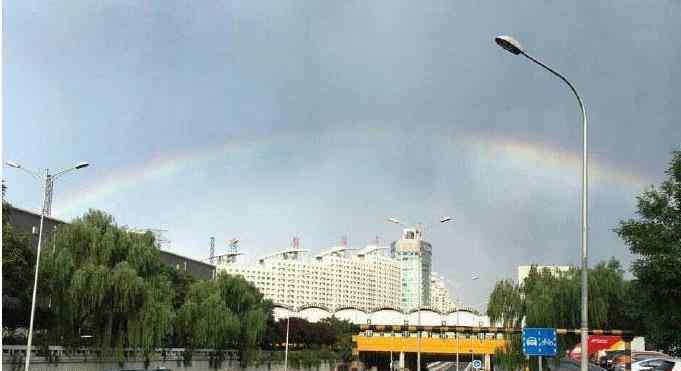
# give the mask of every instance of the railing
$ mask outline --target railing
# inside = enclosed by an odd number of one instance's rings
[[[72,348],[60,346],[48,346],[47,348],[36,346],[31,346],[31,359],[38,363],[50,362],[50,360],[65,361],[81,361],[91,359],[95,359],[101,356],[101,348],[81,347]],[[24,359],[26,355],[27,346],[23,345],[3,345],[2,349],[3,363],[13,363],[20,359]],[[215,349],[203,348],[198,349],[192,349],[192,355],[194,359],[208,359],[213,355],[218,352],[224,353],[226,360],[238,360],[238,351],[231,349],[223,350],[219,351]],[[156,348],[154,351],[154,358],[169,360],[180,360],[184,359],[185,348]],[[124,348],[123,351],[125,358],[130,359],[138,358],[142,351],[140,348]]]

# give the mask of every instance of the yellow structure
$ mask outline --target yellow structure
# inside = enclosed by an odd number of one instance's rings
[[[484,339],[472,338],[461,338],[457,339],[452,337],[443,338],[439,337],[421,337],[420,348],[421,353],[442,354],[456,354],[458,349],[458,353],[470,353],[478,355],[482,354],[493,355],[496,349],[504,346],[506,340],[488,337]],[[357,352],[418,352],[417,339],[414,335],[410,337],[394,336],[387,333],[383,336],[376,334],[372,336],[360,335],[355,337]]]

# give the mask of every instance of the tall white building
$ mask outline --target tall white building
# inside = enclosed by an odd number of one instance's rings
[[[437,274],[434,271],[431,275],[431,296],[430,307],[440,312],[449,312],[455,310],[456,306],[450,295],[449,290],[448,290],[442,277]]]
[[[430,244],[422,239],[422,232],[417,228],[407,228],[403,230],[401,239],[396,241],[391,244],[391,253],[398,260],[400,265],[401,297],[400,307],[404,310],[410,310],[420,307],[425,307],[430,306],[431,292],[431,272],[432,248]]]
[[[309,251],[295,247],[261,258],[254,264],[242,264],[235,259],[223,259],[218,262],[217,271],[243,276],[247,281],[251,282],[263,293],[265,298],[277,304],[298,308],[304,306],[317,305],[334,310],[345,307],[354,307],[367,311],[382,307],[400,308],[401,283],[400,278],[400,264],[388,254],[388,247],[370,246],[357,251],[344,246],[338,246],[306,260],[305,255]]]

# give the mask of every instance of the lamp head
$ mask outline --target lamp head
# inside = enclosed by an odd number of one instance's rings
[[[445,223],[453,220],[451,219],[453,218],[446,216],[448,217],[444,217],[440,219],[440,223]]]
[[[11,167],[14,168],[21,168],[21,165],[13,161],[7,161],[6,164]]]
[[[512,37],[507,35],[500,35],[495,37],[495,41],[498,45],[512,54],[517,55],[523,53],[523,49],[520,43]]]
[[[89,163],[87,162],[82,162],[78,163],[75,167],[75,169],[81,169],[89,166]]]
[[[392,218],[388,218],[388,221],[395,224],[401,224],[399,220],[395,218],[391,217]]]

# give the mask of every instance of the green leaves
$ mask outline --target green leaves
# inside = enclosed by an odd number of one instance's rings
[[[106,349],[117,347],[116,354],[122,354],[120,347],[126,346],[142,348],[145,352],[161,345],[164,338],[171,332],[175,315],[173,305],[174,291],[166,275],[162,274],[158,248],[152,235],[132,233],[116,225],[112,217],[104,212],[91,210],[82,217],[60,228],[51,244],[55,249],[45,249],[41,267],[42,285],[46,292],[41,292],[42,296],[50,297],[53,304],[51,310],[54,320],[50,322],[49,331],[55,341],[66,345],[79,342],[79,331],[83,328],[96,335],[94,342]]]
[[[581,271],[573,268],[565,272],[552,272],[547,269],[540,270],[533,266],[524,282],[517,284],[510,280],[498,281],[490,296],[487,313],[492,322],[500,322],[506,327],[532,327],[579,328],[581,323],[580,319],[581,309]],[[631,329],[631,316],[627,311],[630,306],[629,298],[632,292],[628,282],[624,280],[623,271],[616,260],[612,259],[608,262],[599,263],[589,271],[589,328],[610,329]],[[497,360],[508,370],[516,370],[522,368],[525,362],[521,352],[520,339],[512,335],[506,347],[497,352]],[[559,336],[559,353],[573,347],[578,341],[577,336]]]
[[[666,173],[669,177],[657,188],[653,186],[646,190],[637,198],[638,218],[622,221],[616,231],[628,246],[630,251],[638,256],[632,265],[632,272],[636,278],[635,285],[638,305],[633,309],[638,316],[637,322],[646,331],[646,340],[652,343],[659,348],[676,355],[681,355],[681,290],[681,227],[681,151],[675,151]]]
[[[188,348],[204,347],[220,349],[236,346],[239,350],[243,366],[254,358],[258,343],[263,335],[272,312],[271,304],[263,299],[262,294],[252,285],[239,276],[220,274],[215,281],[199,281],[190,285],[184,303],[178,311],[175,326],[180,343]]]

